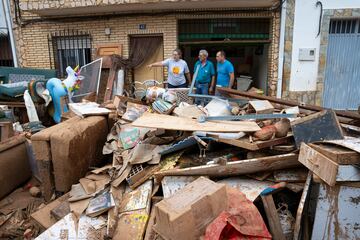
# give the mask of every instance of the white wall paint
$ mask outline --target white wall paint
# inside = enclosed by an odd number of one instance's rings
[[[0,0],[0,32],[8,34],[7,33],[7,27],[5,18],[5,14],[2,0]]]
[[[316,91],[316,83],[318,71],[320,36],[316,37],[318,31],[318,27],[320,12],[320,7],[316,7],[317,0],[296,0],[295,7],[295,13],[293,35],[292,62],[291,60],[290,91]],[[356,8],[360,8],[360,0],[321,0],[324,9],[335,9]],[[316,48],[316,54],[315,61],[300,61],[298,60],[300,48]]]

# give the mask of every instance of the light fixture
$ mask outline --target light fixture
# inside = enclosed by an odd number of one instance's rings
[[[111,34],[111,28],[107,27],[106,29],[105,27],[105,34],[106,36],[110,36]]]

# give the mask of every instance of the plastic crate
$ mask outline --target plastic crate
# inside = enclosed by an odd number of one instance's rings
[[[168,90],[176,93],[178,99],[177,101],[177,105],[181,104],[179,103],[181,102],[185,102],[189,104],[193,104],[194,102],[194,98],[188,96],[189,88],[170,88],[172,89],[168,89]]]

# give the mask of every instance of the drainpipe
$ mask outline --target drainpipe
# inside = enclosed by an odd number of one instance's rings
[[[2,0],[4,10],[5,14],[7,27],[9,32],[11,47],[13,59],[14,67],[18,67],[18,64],[16,52],[15,43],[12,26],[10,11],[10,4],[9,0]]]
[[[282,3],[281,12],[280,33],[279,51],[278,66],[278,72],[277,91],[277,95],[276,93],[277,98],[281,98],[282,96],[282,87],[284,59],[284,51],[285,35],[285,31],[286,11],[286,0]]]

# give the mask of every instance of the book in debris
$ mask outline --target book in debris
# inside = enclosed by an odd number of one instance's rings
[[[86,211],[86,215],[91,217],[95,217],[100,215],[115,206],[115,203],[112,194],[109,192],[105,192],[101,194],[90,200],[89,205]]]
[[[159,99],[152,103],[152,105],[153,109],[157,112],[161,114],[170,114],[173,109],[174,109],[175,105],[172,104],[168,102],[161,99]]]

